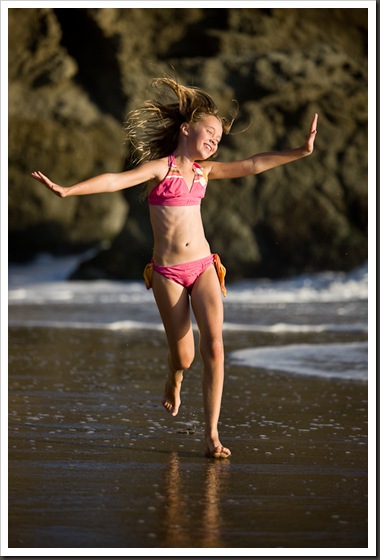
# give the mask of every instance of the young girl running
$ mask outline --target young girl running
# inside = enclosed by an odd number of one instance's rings
[[[169,348],[167,377],[162,404],[170,415],[176,416],[180,406],[180,391],[184,373],[192,364],[195,352],[190,309],[191,305],[199,332],[199,347],[203,365],[202,380],[205,428],[206,456],[214,458],[228,458],[232,452],[220,442],[218,428],[224,378],[224,351],[222,334],[223,310],[221,291],[226,294],[224,283],[225,269],[217,255],[212,254],[205,236],[201,218],[200,206],[209,179],[231,179],[256,174],[310,155],[313,151],[318,115],[314,115],[307,139],[301,147],[288,150],[260,153],[239,161],[222,163],[208,160],[215,154],[223,133],[228,134],[232,123],[219,115],[213,99],[205,92],[197,88],[183,86],[170,78],[154,79],[154,85],[162,89],[161,100],[148,101],[129,114],[126,129],[134,149],[136,168],[125,172],[103,174],[67,187],[54,183],[38,170],[31,175],[59,197],[112,192],[146,183],[154,241],[152,260],[145,269],[144,276],[147,288],[151,288],[163,323]]]

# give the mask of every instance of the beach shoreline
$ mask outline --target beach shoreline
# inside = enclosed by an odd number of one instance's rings
[[[183,404],[177,418],[171,418],[160,405],[166,370],[166,346],[163,332],[146,330],[111,332],[106,330],[23,328],[10,327],[9,332],[9,547],[13,549],[34,547],[51,548],[75,547],[118,548],[264,548],[365,548],[368,544],[367,461],[367,382],[316,378],[234,365],[229,359],[230,351],[244,346],[246,333],[226,333],[226,377],[220,427],[222,442],[233,450],[231,460],[217,462],[204,459],[201,377],[199,357],[186,375],[183,388]],[[250,345],[260,345],[261,338],[250,333]]]

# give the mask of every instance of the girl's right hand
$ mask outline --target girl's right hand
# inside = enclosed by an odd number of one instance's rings
[[[65,197],[66,195],[66,189],[63,187],[59,185],[52,182],[49,178],[44,175],[39,171],[35,171],[31,173],[32,177],[39,181],[40,182],[57,196],[61,198]]]
[[[313,152],[314,146],[315,137],[317,133],[317,129],[318,115],[319,114],[315,113],[310,129],[309,135],[304,145],[304,146],[307,151],[309,155]]]

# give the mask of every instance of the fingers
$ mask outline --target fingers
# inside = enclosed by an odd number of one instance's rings
[[[53,184],[46,176],[39,171],[35,171],[31,173],[32,177],[39,181],[47,186],[51,187]]]
[[[32,177],[40,181],[43,180],[43,174],[39,171],[35,171],[31,173]]]
[[[316,133],[317,131],[318,113],[314,113],[316,114],[314,115],[310,130],[310,133]]]

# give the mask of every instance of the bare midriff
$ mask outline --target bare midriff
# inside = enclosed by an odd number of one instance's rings
[[[170,266],[200,259],[210,255],[210,248],[209,244],[206,240],[201,216],[200,205],[193,206],[150,206],[150,216],[154,239],[153,259],[156,264],[162,266]]]

